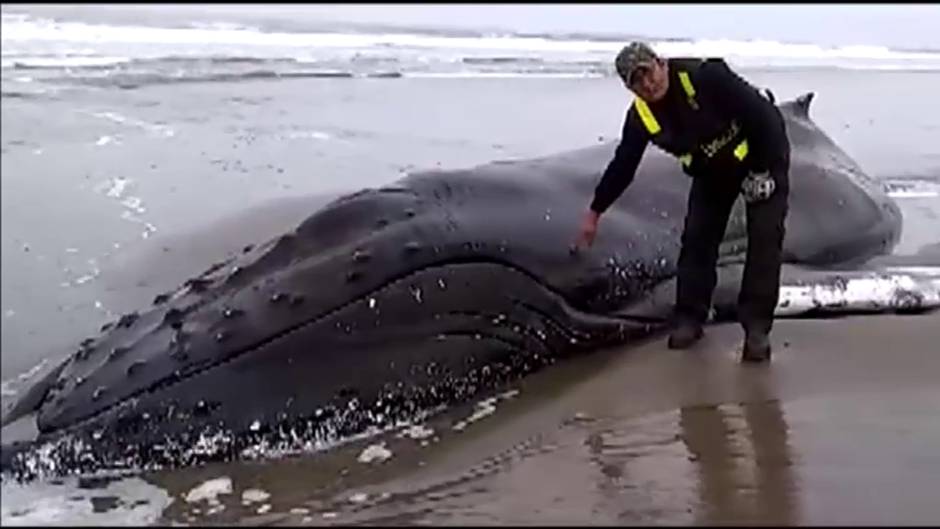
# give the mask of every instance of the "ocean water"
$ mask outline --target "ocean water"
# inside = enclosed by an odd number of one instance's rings
[[[586,35],[540,35],[475,32],[439,32],[398,27],[355,26],[342,31],[314,19],[259,18],[209,22],[190,13],[183,15],[168,9],[161,19],[159,11],[149,10],[151,17],[130,16],[125,12],[113,23],[106,23],[109,17],[50,18],[16,11],[11,7],[3,12],[3,67],[4,97],[25,97],[44,91],[83,87],[111,87],[128,88],[167,83],[322,77],[459,77],[504,76],[594,77],[611,75],[611,59],[627,38],[599,38]],[[723,56],[737,67],[940,70],[940,49],[915,51],[870,44],[831,46],[760,39],[743,41],[724,38],[690,39],[674,38],[652,41],[655,48],[667,55]]]
[[[587,34],[529,34],[347,24],[302,18],[234,16],[152,9],[145,11],[4,6],[2,16],[0,229],[2,233],[0,374],[4,403],[14,396],[37,374],[117,315],[137,308],[222,255],[282,231],[339,193],[384,184],[411,170],[433,167],[466,167],[499,159],[536,156],[616,138],[629,97],[611,73],[611,59],[624,40]],[[940,110],[931,102],[940,82],[940,51],[869,44],[838,44],[669,36],[653,43],[666,55],[722,55],[757,85],[770,87],[781,100],[816,91],[812,117],[872,175],[883,180],[905,211],[905,230],[898,253],[914,253],[940,234]],[[365,447],[356,444],[300,465],[320,491],[291,491],[305,475],[287,465],[236,467],[91,483],[69,481],[28,488],[3,484],[3,523],[118,523],[244,521],[275,514],[299,523],[337,523],[359,508],[367,520],[418,510],[412,519],[444,521],[619,521],[601,490],[560,504],[575,514],[560,516],[548,492],[532,493],[525,508],[474,509],[474,490],[463,490],[457,503],[433,496],[434,485],[413,504],[399,496],[390,503],[378,492],[356,497],[344,473]],[[405,480],[399,490],[421,489],[402,469],[423,459],[421,440],[433,441],[438,460],[453,457],[492,459],[484,474],[538,480],[539,471],[511,472],[520,448],[501,445],[539,434],[544,425],[461,452],[460,435],[414,438],[407,457],[388,440],[397,464],[357,480]],[[613,436],[637,429],[668,438],[674,425],[668,415],[611,425]],[[641,520],[686,521],[686,501],[663,501],[661,510],[642,511]],[[452,413],[468,417],[494,415],[507,398]],[[278,492],[270,501],[257,493],[223,503],[211,498],[230,497],[232,477],[238,494],[253,488]],[[461,471],[444,467],[434,479],[462,485]],[[628,496],[635,505],[661,505],[646,496]],[[552,400],[549,394],[527,401],[536,407]],[[649,462],[676,462],[682,451]],[[504,484],[493,489],[513,493],[523,489]],[[558,238],[567,246],[576,226]],[[592,518],[591,502],[606,505]],[[542,459],[522,457],[536,467]]]

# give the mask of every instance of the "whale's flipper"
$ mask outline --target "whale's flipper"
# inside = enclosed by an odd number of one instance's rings
[[[940,307],[940,266],[870,266],[854,270],[824,270],[785,264],[782,269],[779,300],[775,312],[775,318],[812,318],[839,315],[885,313],[916,313],[933,311]],[[737,317],[737,300],[743,265],[735,264],[722,267],[719,271],[719,279],[713,299],[716,320],[731,320]]]
[[[775,312],[775,318],[812,318],[856,314],[929,312],[940,308],[940,264],[925,265],[922,261],[897,263],[883,258],[877,266],[851,270],[825,270],[786,264],[782,267],[779,299]],[[660,284],[641,300],[610,315],[628,320],[664,324],[669,322],[675,301],[676,279],[671,279]],[[737,303],[743,270],[743,264],[735,263],[719,266],[718,279],[712,302],[714,321],[737,320]]]
[[[780,299],[775,314],[779,317],[808,317],[829,314],[872,313],[890,313],[897,312],[910,313],[927,312],[940,308],[940,267],[892,267],[878,270],[859,271],[846,273],[842,272],[816,273],[814,279],[781,285]]]

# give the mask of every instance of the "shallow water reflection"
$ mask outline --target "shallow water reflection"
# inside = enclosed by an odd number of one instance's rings
[[[940,424],[936,420],[940,397],[938,392],[895,392],[878,395],[852,395],[782,403],[774,399],[686,407],[669,412],[630,419],[578,417],[566,423],[555,434],[535,436],[458,473],[432,476],[408,473],[368,488],[367,500],[353,506],[348,500],[317,506],[332,517],[283,517],[280,523],[349,524],[568,524],[616,525],[657,524],[704,525],[850,523],[925,523],[940,516],[929,492],[940,484],[940,456],[931,456],[927,444],[940,442]],[[928,464],[911,473],[910,462]]]
[[[758,523],[793,525],[799,518],[799,500],[794,494],[793,460],[788,441],[789,429],[779,402],[772,400],[762,403],[684,408],[680,411],[679,423],[683,442],[696,471],[699,504],[696,514],[696,522],[701,524]]]

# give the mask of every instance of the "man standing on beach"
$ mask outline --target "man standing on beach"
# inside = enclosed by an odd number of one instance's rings
[[[785,219],[788,208],[790,148],[783,119],[775,105],[730,69],[723,59],[662,59],[645,43],[635,42],[625,46],[615,59],[615,69],[627,88],[636,96],[626,115],[621,140],[600,181],[581,227],[578,246],[591,246],[602,214],[629,186],[649,141],[677,158],[684,172],[693,178],[684,225],[678,264],[678,279],[673,329],[668,340],[669,348],[684,349],[701,339],[717,280],[716,267],[718,251],[736,196],[743,194],[746,204],[748,248],[738,303],[738,316],[745,333],[742,361],[769,361],[771,350],[769,336],[778,299]]]

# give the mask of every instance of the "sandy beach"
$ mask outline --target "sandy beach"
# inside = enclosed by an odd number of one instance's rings
[[[427,437],[404,438],[398,433],[356,442],[321,456],[247,465],[220,465],[145,478],[179,500],[166,510],[164,522],[311,524],[592,524],[783,524],[787,525],[848,524],[931,524],[939,515],[933,492],[940,483],[936,469],[940,462],[933,447],[940,441],[940,395],[935,382],[940,373],[940,359],[936,353],[940,315],[915,317],[884,316],[779,321],[775,335],[777,349],[772,365],[750,366],[736,363],[740,331],[736,325],[715,326],[693,351],[669,351],[660,338],[635,348],[615,349],[563,364],[511,386],[493,406],[497,411],[456,430],[480,405],[452,410],[423,424]],[[217,497],[224,509],[206,517],[207,505],[182,499],[199,485],[223,478],[231,480],[231,493]],[[269,494],[270,511],[258,515],[259,504],[241,503],[243,491],[257,489]],[[382,446],[395,455],[379,464],[356,460],[370,446]]]

